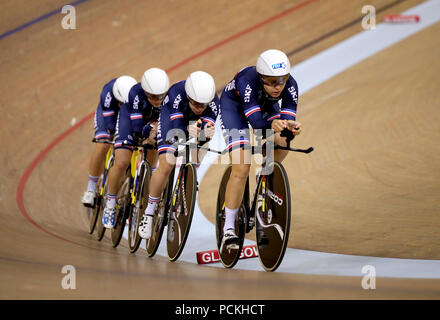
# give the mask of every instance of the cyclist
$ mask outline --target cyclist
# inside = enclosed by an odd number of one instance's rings
[[[235,222],[240,205],[242,201],[246,182],[250,168],[250,142],[249,125],[254,129],[272,129],[274,133],[274,143],[279,145],[286,146],[286,139],[279,136],[282,129],[287,128],[297,135],[301,132],[301,124],[295,120],[298,100],[298,90],[296,81],[290,74],[290,63],[286,54],[279,50],[271,49],[263,52],[258,58],[256,66],[252,66],[242,69],[226,86],[222,93],[220,100],[219,120],[230,156],[232,165],[232,172],[225,191],[225,222],[223,231],[222,246],[232,244],[238,244],[239,239],[235,232]],[[286,150],[275,150],[273,155],[275,161],[281,161],[288,155]]]
[[[115,158],[114,165],[110,168],[108,178],[108,189],[107,200],[102,220],[104,227],[112,229],[115,225],[115,218],[116,196],[118,191],[122,184],[122,180],[130,162],[133,150],[133,144],[139,143],[145,139],[151,144],[155,144],[156,129],[162,103],[167,93],[170,84],[168,75],[164,70],[157,68],[150,68],[144,72],[141,82],[134,85],[129,93],[128,102],[122,106],[118,118],[116,136],[114,147],[115,153]],[[148,159],[154,168],[157,156],[157,152],[148,152]]]
[[[121,76],[110,81],[104,86],[100,96],[100,100],[94,118],[94,126],[95,134],[94,136],[96,141],[111,140],[115,132],[116,126],[116,120],[119,113],[120,107],[127,100],[129,91],[133,85],[137,83],[135,79],[129,76]],[[87,189],[84,193],[82,199],[83,205],[87,207],[93,207],[95,203],[96,194],[96,185],[100,175],[104,168],[105,157],[110,145],[103,143],[96,143],[89,164],[89,177]]]
[[[170,89],[161,111],[157,136],[159,156],[159,165],[157,169],[153,174],[150,183],[148,205],[145,211],[138,229],[140,237],[147,239],[151,238],[153,218],[157,204],[166,185],[169,175],[175,164],[175,152],[177,149],[174,143],[176,141],[175,137],[187,139],[191,137],[201,137],[202,131],[206,138],[211,138],[214,134],[215,130],[214,126],[217,115],[219,103],[214,80],[211,75],[203,71],[197,71],[190,74],[188,78],[173,85]],[[168,237],[173,238],[174,232],[174,220],[171,216],[168,232]]]

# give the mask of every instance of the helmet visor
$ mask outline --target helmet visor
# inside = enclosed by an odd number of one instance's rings
[[[189,102],[196,108],[205,108],[210,104],[208,103],[201,103],[197,102],[192,99],[188,97]]]
[[[260,78],[264,85],[274,87],[276,86],[285,84],[289,78],[290,74],[285,75],[281,76],[269,76],[261,75],[260,73]]]
[[[164,99],[166,95],[166,93],[157,95],[148,93],[146,93],[147,98],[154,101],[159,101]]]

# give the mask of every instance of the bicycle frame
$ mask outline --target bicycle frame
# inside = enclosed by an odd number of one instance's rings
[[[105,183],[108,176],[108,173],[113,161],[114,157],[114,150],[112,145],[111,148],[107,151],[105,163],[105,167],[103,181],[101,186],[100,195],[101,196],[103,196]]]

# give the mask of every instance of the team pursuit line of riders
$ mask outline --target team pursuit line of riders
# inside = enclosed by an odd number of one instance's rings
[[[115,228],[115,212],[117,204],[117,194],[122,184],[122,180],[130,163],[134,147],[147,143],[155,147],[148,152],[148,160],[153,170],[149,186],[148,203],[137,231],[141,238],[148,239],[152,236],[154,215],[157,214],[157,205],[166,186],[171,171],[175,166],[179,137],[194,138],[197,143],[208,140],[214,136],[216,120],[220,125],[230,159],[241,159],[230,163],[232,168],[224,193],[224,209],[225,217],[221,242],[224,245],[238,244],[239,240],[236,229],[236,219],[243,197],[250,170],[251,130],[265,133],[262,138],[267,138],[265,132],[271,132],[274,143],[280,146],[286,146],[286,138],[280,133],[287,128],[295,137],[302,131],[301,125],[296,119],[298,96],[297,83],[290,73],[291,67],[287,55],[280,50],[271,49],[259,54],[256,65],[247,67],[238,72],[222,91],[219,99],[216,93],[215,81],[211,75],[203,71],[196,71],[190,74],[187,79],[171,85],[167,73],[159,68],[151,68],[145,71],[139,84],[133,77],[125,75],[111,80],[103,87],[94,119],[94,141],[114,143],[96,143],[90,161],[87,189],[82,198],[83,206],[94,207],[97,195],[97,183],[103,171],[107,153],[112,144],[114,149],[114,162],[108,173],[106,202],[101,222],[106,229]],[[282,162],[289,152],[285,150],[275,150],[273,156],[276,161]],[[199,164],[204,156],[200,154],[197,158]],[[174,232],[173,227],[169,227],[167,232]]]

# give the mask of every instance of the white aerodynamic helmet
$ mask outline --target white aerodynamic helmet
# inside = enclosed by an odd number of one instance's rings
[[[286,54],[280,50],[272,49],[267,50],[261,53],[257,60],[256,68],[258,73],[262,75],[269,76],[283,76],[289,74],[291,69],[289,60]]]
[[[216,88],[215,83],[213,77],[209,74],[203,71],[196,71],[191,73],[187,79],[185,85],[185,90],[188,97],[195,101],[199,103],[206,104],[211,102],[214,98],[216,92]]]
[[[142,87],[145,92],[155,95],[161,95],[167,93],[170,85],[169,77],[165,71],[159,68],[150,68],[144,72],[141,82]]]
[[[128,95],[130,90],[137,82],[133,77],[124,75],[124,76],[119,77],[114,83],[112,91],[114,96],[119,102],[124,103],[128,101]]]

